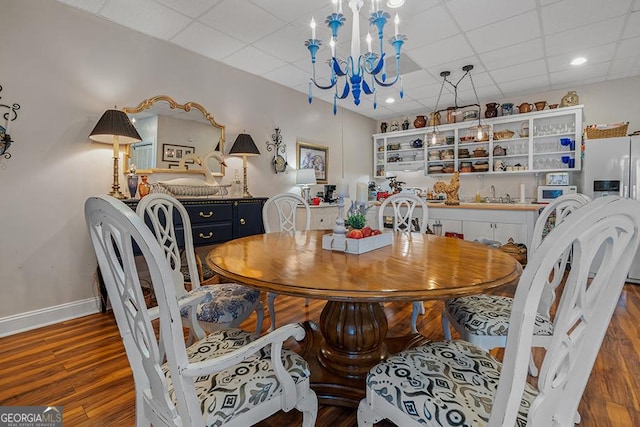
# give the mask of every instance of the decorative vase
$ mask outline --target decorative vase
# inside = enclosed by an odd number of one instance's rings
[[[386,122],[382,122],[380,126],[381,131],[382,133],[386,133],[387,132],[388,124]]]
[[[499,104],[493,102],[491,103],[486,104],[485,116],[486,118],[490,118],[497,117],[498,113],[497,107],[498,109],[499,105]]]
[[[455,107],[448,107],[447,110],[447,123],[450,124],[456,123],[456,120]]]
[[[402,124],[402,130],[408,130],[410,126],[410,122],[409,122],[408,118],[405,118]]]
[[[429,115],[429,123],[428,121],[429,126],[435,126],[440,125],[440,117],[441,117],[439,112],[431,112]]]
[[[135,198],[136,193],[138,185],[138,176],[136,175],[128,175],[127,179],[127,183],[130,195],[130,198]]]
[[[560,107],[574,106],[579,104],[579,98],[576,92],[577,91],[569,91],[561,100]]]
[[[139,183],[138,187],[138,191],[140,198],[142,198],[150,193],[151,187],[151,185],[147,182],[148,178],[146,175],[142,175],[141,178],[142,182]]]
[[[414,123],[414,127],[417,128],[421,128],[425,127],[427,122],[424,115],[418,115],[415,120]]]

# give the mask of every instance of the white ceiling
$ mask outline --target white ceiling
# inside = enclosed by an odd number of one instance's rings
[[[475,65],[472,75],[481,103],[551,90],[640,75],[640,0],[406,0],[405,5],[397,10],[400,17],[400,32],[406,36],[402,69],[405,97],[399,100],[399,84],[389,88],[378,88],[378,106],[374,111],[372,96],[364,96],[360,106],[355,106],[351,97],[337,102],[341,106],[377,120],[426,113],[433,110],[442,83],[440,71],[452,70],[451,81],[458,82],[465,64]],[[329,76],[329,69],[323,61],[328,57],[328,30],[323,23],[325,17],[335,9],[330,0],[58,0],[64,3],[117,23],[299,91],[306,97],[311,70],[309,53],[303,42],[310,37],[309,22],[313,16],[318,23],[317,38],[323,40],[317,67],[318,78]],[[338,56],[346,56],[350,51],[351,13],[344,0],[343,7],[347,22],[339,33]],[[469,80],[465,78],[458,87],[458,105],[475,101]],[[360,19],[361,33],[366,34],[370,1],[365,0]],[[438,108],[454,104],[452,88],[447,84]],[[333,90],[313,89],[314,97],[333,102]],[[392,48],[386,42],[393,30],[393,22],[389,22],[385,36],[385,50],[392,57]],[[589,62],[579,67],[569,65],[575,56],[585,56]],[[397,98],[394,104],[384,103],[388,95]],[[390,79],[396,74],[392,66]]]

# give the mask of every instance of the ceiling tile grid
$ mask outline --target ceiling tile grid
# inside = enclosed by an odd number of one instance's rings
[[[377,109],[373,110],[373,96],[363,95],[361,104],[355,107],[352,97],[337,102],[340,106],[377,120],[425,113],[434,107],[442,81],[440,72],[448,69],[454,82],[462,76],[462,65],[474,64],[472,75],[481,103],[553,89],[640,75],[640,0],[406,0],[405,5],[396,10],[388,10],[392,16],[398,13],[401,33],[406,35],[402,59],[404,69],[403,84],[406,96],[400,100],[398,84],[391,88],[378,88]],[[306,97],[311,70],[310,57],[304,43],[311,35],[309,24],[312,17],[317,21],[317,37],[323,40],[316,66],[318,82],[327,85],[330,77],[328,31],[324,19],[337,7],[329,0],[57,0],[65,4],[234,67],[296,90]],[[350,54],[352,19],[347,0],[341,0],[346,21],[340,31],[337,53],[342,59]],[[360,12],[361,49],[366,49],[365,34],[370,30],[377,50],[376,31],[369,26],[367,20],[371,3],[367,0]],[[465,81],[458,90],[459,104],[476,101],[472,90]],[[393,62],[393,51],[387,42],[393,31],[392,19],[383,38],[388,61]],[[452,88],[446,85],[439,108],[455,103]],[[314,87],[314,97],[332,102],[335,89],[325,91]],[[580,67],[570,66],[570,61],[579,55],[586,57],[588,62]],[[388,64],[389,79],[395,77],[395,64]],[[394,97],[395,104],[385,104],[386,97]]]

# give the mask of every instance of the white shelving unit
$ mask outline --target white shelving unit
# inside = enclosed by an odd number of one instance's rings
[[[455,172],[478,174],[518,174],[568,170],[577,171],[581,169],[580,149],[582,141],[582,113],[583,105],[578,106],[543,110],[530,113],[518,114],[482,120],[483,124],[491,125],[492,131],[488,140],[477,141],[469,134],[469,128],[477,124],[476,120],[438,126],[438,130],[445,135],[445,143],[433,146],[428,144],[429,136],[433,128],[429,127],[373,135],[374,163],[374,177],[383,178],[386,172],[422,170],[428,176],[437,176]],[[498,135],[506,131],[514,132],[511,138],[498,139]],[[563,139],[574,141],[565,145],[561,143]],[[423,146],[419,147],[414,142],[419,139]]]

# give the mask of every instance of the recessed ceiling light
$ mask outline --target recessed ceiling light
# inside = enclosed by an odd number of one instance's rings
[[[391,104],[395,102],[395,99],[391,97],[388,98],[384,101],[389,104]]]
[[[387,6],[391,8],[397,8],[401,7],[404,3],[404,0],[388,0],[387,2]]]
[[[587,62],[587,59],[584,57],[579,57],[575,58],[571,61],[571,65],[578,66],[576,65],[581,65]]]

